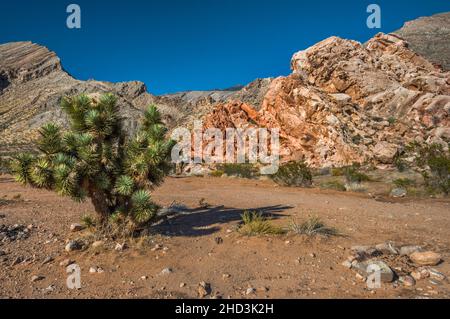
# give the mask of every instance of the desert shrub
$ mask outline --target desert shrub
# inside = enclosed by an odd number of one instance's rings
[[[295,234],[311,236],[315,236],[317,235],[329,237],[332,236],[336,236],[340,235],[339,231],[335,228],[326,226],[318,217],[311,217],[304,222],[299,224],[294,221],[291,222],[289,226],[290,231],[294,232]]]
[[[431,144],[420,144],[416,142],[406,146],[406,156],[412,156],[415,165],[422,175],[424,179],[426,187],[432,192],[439,191],[448,195],[450,191],[450,152],[447,150],[440,144],[435,143]]]
[[[336,177],[343,176],[344,174],[344,168],[342,167],[338,167],[336,168],[332,168],[331,171],[331,175]]]
[[[228,176],[235,176],[243,178],[252,178],[258,175],[258,171],[254,164],[248,163],[225,163],[227,164],[222,164],[219,166],[219,170],[226,174]]]
[[[335,180],[331,181],[329,181],[321,183],[320,186],[321,188],[326,189],[331,189],[339,191],[346,191],[346,188],[344,184],[339,181]]]
[[[172,142],[165,140],[166,129],[161,120],[160,114],[155,106],[149,106],[145,113],[140,127],[134,136],[128,136],[123,128],[116,97],[107,93],[97,100],[84,95],[62,98],[61,106],[70,119],[70,130],[63,130],[54,123],[45,124],[40,130],[40,137],[36,142],[40,155],[22,154],[15,157],[11,165],[12,170],[17,181],[33,187],[51,189],[63,196],[68,196],[77,201],[90,198],[101,223],[107,223],[110,217],[116,213],[123,214],[136,225],[147,223],[155,217],[158,208],[151,199],[150,190],[161,184],[170,167],[169,158]]]
[[[397,154],[394,158],[393,163],[395,167],[396,167],[399,172],[404,172],[408,167],[408,163],[404,160],[402,156]]]
[[[284,233],[283,229],[272,225],[261,213],[256,212],[252,212],[246,211],[241,216],[242,220],[242,224],[239,228],[239,232],[244,235],[248,236],[265,235],[278,235]]]
[[[344,175],[348,184],[361,183],[365,181],[370,181],[370,177],[367,175],[359,171],[359,168],[356,166],[351,166],[344,168]]]
[[[414,180],[406,178],[398,178],[400,179],[396,179],[392,182],[394,186],[398,188],[402,188],[407,189],[407,188],[415,186],[415,184],[416,184]]]
[[[288,186],[311,187],[312,183],[312,174],[310,169],[304,162],[300,161],[291,161],[281,166],[276,174],[272,175],[272,179],[278,184]]]
[[[390,116],[387,120],[391,126],[392,125],[394,124],[398,121],[397,120],[396,118],[391,116],[391,118]]]
[[[84,215],[81,219],[81,221],[86,228],[91,228],[95,226],[95,218],[89,215]]]
[[[216,170],[211,172],[210,171],[210,176],[215,177],[219,177],[223,176],[224,172],[225,171],[220,170]]]
[[[117,225],[124,223],[126,219],[126,216],[120,212],[115,212],[109,216],[109,220],[108,220],[110,224]]]

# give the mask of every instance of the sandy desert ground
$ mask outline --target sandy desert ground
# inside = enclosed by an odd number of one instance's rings
[[[10,175],[0,175],[0,225],[32,225],[28,238],[0,243],[0,298],[198,298],[198,284],[203,281],[211,285],[211,293],[204,298],[216,297],[229,298],[450,298],[450,286],[449,281],[420,280],[413,288],[387,282],[379,289],[371,290],[355,276],[355,272],[341,265],[354,245],[373,245],[389,241],[397,243],[418,245],[442,254],[443,262],[433,268],[446,275],[450,275],[450,201],[443,199],[428,199],[376,200],[365,194],[355,194],[315,189],[284,188],[267,181],[198,177],[170,178],[154,193],[154,198],[160,205],[168,205],[174,201],[185,204],[190,210],[153,228],[152,234],[145,242],[137,240],[128,243],[128,248],[120,252],[114,250],[116,242],[106,241],[103,246],[67,253],[64,248],[68,239],[89,235],[89,230],[75,233],[69,231],[70,224],[79,222],[83,215],[92,213],[93,209],[89,202],[79,204],[48,191],[25,188],[14,182]],[[245,237],[236,231],[243,210],[262,210],[273,217],[273,223],[285,227],[293,220],[302,221],[311,216],[318,216],[328,225],[338,228],[345,236],[326,238],[310,238],[291,234],[275,236]],[[81,290],[69,290],[66,285],[66,268],[59,263],[68,258],[81,266]],[[211,205],[206,209],[198,208],[201,198]],[[90,273],[90,267],[100,267],[102,272]],[[30,280],[34,276],[40,276],[37,281]]]

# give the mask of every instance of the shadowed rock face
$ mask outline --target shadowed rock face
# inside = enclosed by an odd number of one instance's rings
[[[169,128],[181,125],[191,127],[193,120],[203,118],[205,128],[216,127],[224,129],[228,127],[264,127],[280,129],[283,160],[304,159],[312,166],[336,166],[368,161],[380,164],[390,164],[398,150],[412,140],[445,143],[450,139],[449,117],[450,107],[450,75],[431,62],[448,61],[449,29],[442,21],[448,21],[448,13],[408,23],[396,34],[379,34],[363,45],[359,42],[332,37],[294,55],[291,61],[292,74],[286,77],[258,79],[246,86],[228,90],[194,91],[158,96],[148,93],[144,82],[115,83],[77,80],[64,71],[57,55],[46,48],[30,42],[20,42],[0,45],[0,154],[31,146],[39,127],[50,120],[67,127],[67,119],[59,106],[60,99],[67,95],[112,92],[118,96],[126,128],[133,133],[144,108],[152,102],[158,105]],[[435,58],[420,48],[441,47],[442,43],[448,47]],[[404,34],[412,43],[406,41],[397,34]],[[420,36],[424,27],[427,37]]]
[[[438,14],[429,17],[423,17],[406,23],[400,30],[393,32],[408,41],[411,49],[425,57],[432,62],[442,66],[445,70],[450,71],[450,12]]]

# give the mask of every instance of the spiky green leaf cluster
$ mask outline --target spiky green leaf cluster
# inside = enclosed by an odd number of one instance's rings
[[[69,196],[78,201],[84,200],[85,197],[90,197],[97,212],[103,221],[111,220],[111,216],[118,213],[128,216],[137,223],[146,223],[155,216],[157,207],[151,200],[150,191],[154,186],[160,185],[170,166],[168,161],[172,142],[165,140],[167,130],[162,122],[160,113],[155,106],[150,106],[144,114],[141,128],[132,136],[128,136],[123,129],[116,97],[107,93],[96,100],[85,95],[63,98],[61,104],[64,111],[68,114],[71,129],[65,133],[56,124],[50,123],[41,128],[37,147],[40,152],[38,156],[27,154],[20,154],[10,164],[17,181],[34,187],[51,189],[63,196]]]

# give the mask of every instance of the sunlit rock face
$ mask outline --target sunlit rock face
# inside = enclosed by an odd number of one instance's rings
[[[218,105],[205,119],[207,127],[237,127],[256,126],[280,129],[282,140],[282,154],[284,160],[301,159],[316,167],[345,165],[353,163],[373,162],[377,164],[391,164],[398,150],[411,141],[433,141],[445,144],[449,136],[450,74],[409,49],[406,41],[395,35],[378,34],[365,45],[354,41],[332,37],[294,55],[291,62],[292,74],[286,77],[280,77],[273,80],[260,105],[252,105],[238,100]]]

